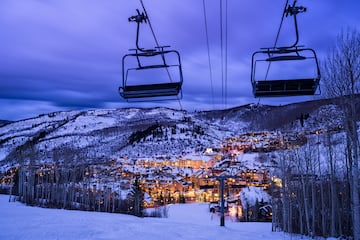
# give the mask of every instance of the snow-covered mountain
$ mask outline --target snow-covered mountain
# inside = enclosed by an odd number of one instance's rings
[[[0,120],[0,126],[1,126],[11,123],[11,121],[5,120]]]
[[[281,106],[272,106],[251,104],[229,109],[197,112],[190,112],[164,108],[153,108],[147,109],[135,108],[58,112],[40,115],[36,117],[0,125],[0,165],[53,163],[54,162],[66,163],[100,161],[118,157],[126,156],[130,158],[164,156],[177,157],[183,154],[201,152],[208,147],[218,147],[226,138],[243,133],[255,131],[293,131],[316,130],[324,127],[331,128],[341,125],[339,110],[333,99],[304,102]]]

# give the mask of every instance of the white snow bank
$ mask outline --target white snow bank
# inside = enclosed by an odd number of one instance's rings
[[[244,187],[240,193],[240,197],[244,207],[246,207],[248,205],[249,207],[254,206],[255,206],[256,202],[256,200],[259,202],[263,201],[264,202],[269,202],[271,198],[269,194],[268,193],[264,191],[262,187],[257,187],[251,186],[246,188],[245,189]]]
[[[169,218],[138,218],[129,215],[51,209],[47,209],[25,206],[17,202],[8,202],[9,196],[0,194],[0,239],[9,240],[15,239],[30,240],[50,240],[54,239],[79,240],[103,239],[110,240],[114,239],[129,240],[208,240],[226,239],[227,240],[240,239],[244,240],[257,239],[270,239],[275,240],[294,239],[301,239],[296,237],[287,235],[279,232],[271,232],[271,223],[252,223],[232,222],[226,218],[225,227],[219,227],[219,217],[215,214],[212,218],[206,203],[201,203],[178,205],[169,205]]]

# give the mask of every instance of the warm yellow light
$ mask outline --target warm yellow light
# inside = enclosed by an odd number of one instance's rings
[[[282,183],[281,179],[274,176],[270,179],[275,183],[275,185],[278,187],[282,187]]]

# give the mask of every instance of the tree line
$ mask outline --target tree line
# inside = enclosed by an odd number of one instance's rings
[[[28,205],[50,208],[57,208],[79,210],[129,214],[137,216],[144,216],[143,207],[144,195],[139,186],[137,179],[128,191],[122,191],[118,188],[116,189],[112,186],[102,185],[101,189],[97,184],[90,183],[91,168],[87,165],[76,165],[78,166],[57,167],[21,166],[14,177],[14,189],[13,193],[17,195],[19,200]]]
[[[343,144],[336,143],[343,135],[339,133],[338,136],[333,136],[329,133],[313,137],[303,148],[285,151],[279,154],[279,164],[276,174],[281,178],[282,188],[272,188],[273,204],[273,228],[282,230],[291,233],[296,233],[313,237],[317,236],[332,237],[347,237],[353,234],[354,223],[352,220],[352,203],[351,182],[349,177],[351,173],[350,168],[346,160],[346,149]]]
[[[334,103],[337,107],[336,114],[341,116],[342,125],[344,130],[342,134],[322,134],[310,140],[305,147],[282,152],[279,157],[279,164],[277,172],[282,181],[282,188],[273,188],[273,228],[292,233],[298,233],[310,236],[340,237],[345,238],[360,239],[360,216],[359,159],[360,149],[358,127],[360,104],[359,100],[360,86],[360,34],[356,30],[348,29],[339,34],[336,44],[327,56],[322,66],[322,84],[325,97],[338,98]],[[331,121],[333,112],[326,116]]]

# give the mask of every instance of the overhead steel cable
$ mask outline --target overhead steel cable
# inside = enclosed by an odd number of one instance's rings
[[[227,97],[228,92],[227,92],[228,74],[228,0],[225,0],[225,77],[225,108],[227,108],[227,101],[228,95]]]
[[[221,57],[221,81],[222,85],[221,86],[222,100],[222,104],[225,105],[224,103],[225,103],[224,79],[224,60],[223,35],[223,9],[222,4],[223,6],[223,2],[224,1],[220,0],[220,39]]]
[[[228,20],[227,22],[228,16],[228,2],[229,1],[225,0],[225,30],[224,27],[224,12],[223,5],[224,5],[222,0],[220,0],[220,30],[221,60],[221,69],[222,89],[222,102],[225,109],[227,106],[227,72],[228,68],[227,64],[228,52]],[[224,43],[225,40],[225,45]]]
[[[286,0],[286,2],[284,8],[283,14],[281,20],[278,30],[274,45],[274,47],[275,49],[279,38],[281,29],[283,24],[284,18],[286,14],[286,11],[285,10],[288,5],[289,0]]]
[[[144,5],[143,1],[141,0],[140,1],[140,2],[146,17],[149,25],[149,27],[151,31],[157,47],[159,48],[160,46],[154,31],[152,25],[148,14]]]
[[[213,79],[212,66],[211,62],[210,45],[209,40],[208,25],[207,20],[206,7],[205,0],[203,0],[203,10],[205,29],[206,39],[207,51],[208,57],[209,73],[211,89],[212,105],[213,109],[215,108],[214,105],[214,94]]]

